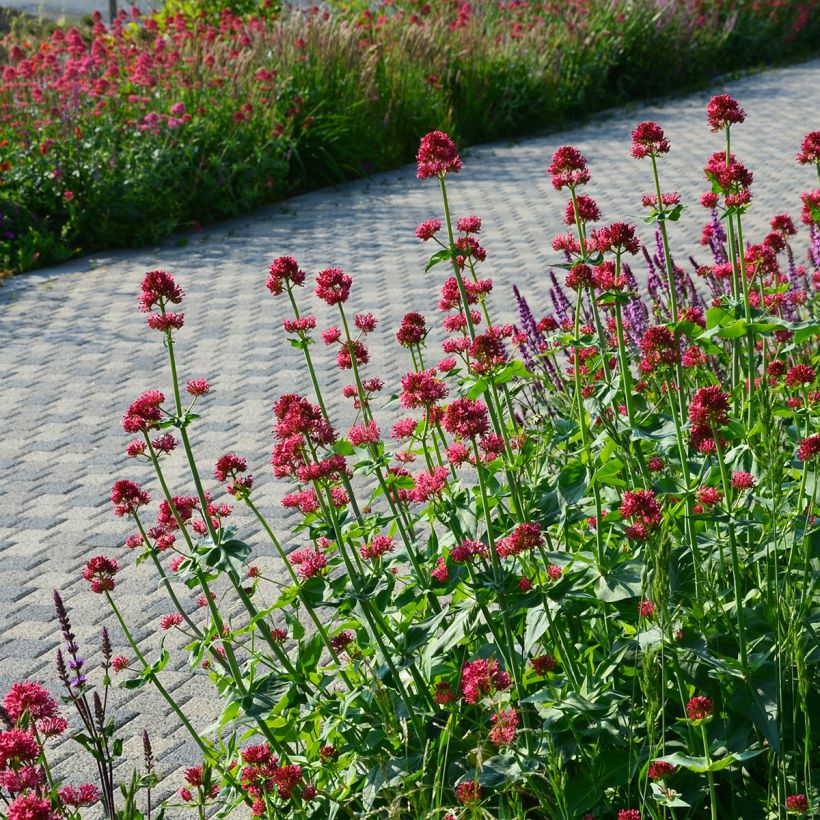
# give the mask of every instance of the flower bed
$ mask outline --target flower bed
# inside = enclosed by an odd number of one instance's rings
[[[403,0],[378,10],[264,12],[254,15],[191,16],[183,2],[175,14],[121,17],[108,29],[98,17],[89,30],[59,29],[48,37],[8,37],[0,105],[0,271],[22,271],[95,249],[151,243],[172,232],[240,214],[289,193],[403,163],[413,154],[415,134],[443,127],[464,144],[524,133],[538,127],[557,124],[627,99],[661,94],[702,82],[719,72],[803,55],[820,41],[819,0],[671,2],[658,7],[653,0],[621,4],[592,0],[573,3],[421,3]]]
[[[58,680],[83,729],[76,737],[98,763],[99,784],[64,784],[45,766],[50,739],[69,729],[49,691],[30,681],[18,683],[3,700],[0,771],[9,820],[54,820],[101,800],[107,816],[140,817],[158,777],[147,736],[145,770],[117,797],[115,762],[122,749],[107,693],[114,674],[128,690],[156,686],[202,754],[202,765],[187,769],[171,806],[229,814],[243,804],[259,817],[540,818],[783,817],[817,810],[816,779],[820,527],[818,518],[820,273],[820,188],[802,194],[801,220],[775,214],[769,235],[743,240],[744,216],[752,204],[752,172],[731,153],[731,132],[745,120],[738,102],[724,94],[712,99],[706,115],[719,149],[705,164],[705,239],[714,259],[689,273],[675,264],[670,245],[684,204],[662,184],[663,157],[671,148],[659,124],[644,121],[633,131],[631,155],[647,167],[646,222],[657,230],[657,254],[643,249],[634,224],[595,225],[600,216],[586,159],[571,145],[558,148],[547,171],[564,200],[568,232],[552,240],[566,282],[552,275],[553,314],[536,320],[519,292],[520,327],[494,324],[479,215],[454,219],[447,200],[462,162],[449,136],[434,131],[423,138],[417,154],[419,179],[440,187],[444,213],[417,226],[419,240],[439,244],[426,269],[442,275],[443,359],[428,347],[426,318],[408,312],[394,336],[407,351],[408,371],[389,400],[366,347],[377,317],[352,311],[356,283],[339,267],[318,272],[313,291],[339,318],[320,331],[303,295],[308,276],[290,256],[270,264],[266,290],[293,309],[282,330],[308,370],[315,395],[283,394],[274,405],[272,473],[292,486],[282,503],[300,514],[288,538],[270,527],[241,453],[219,455],[210,481],[191,445],[189,429],[207,408],[208,381],[184,378],[176,346],[186,323],[183,288],[164,270],[146,273],[137,302],[169,355],[170,392],[151,388],[129,404],[122,419],[134,476],[153,477],[151,493],[129,477],[114,482],[112,511],[129,525],[125,548],[154,567],[170,608],[157,625],[166,635],[156,660],[140,650],[117,603],[121,556],[93,555],[82,572],[91,592],[105,598],[122,629],[123,648],[102,631],[102,680],[82,658],[63,601],[54,593],[64,644],[57,657]],[[183,643],[193,674],[209,676],[225,703],[218,725],[207,734],[163,686],[163,668]],[[317,336],[349,375],[346,434],[338,431],[318,374]],[[285,580],[264,575],[240,532],[257,530],[256,551],[278,555]],[[798,160],[820,179],[820,131],[806,135]],[[171,487],[165,462],[174,457],[188,462],[190,486]],[[638,294],[631,264],[642,251],[650,270],[647,296]],[[378,407],[397,414],[388,437],[374,417]]]

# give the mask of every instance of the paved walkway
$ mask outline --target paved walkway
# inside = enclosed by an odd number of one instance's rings
[[[186,328],[177,336],[182,378],[209,377],[214,392],[201,403],[204,416],[192,432],[205,474],[221,452],[234,449],[246,455],[258,481],[257,503],[286,528],[278,503],[285,486],[273,480],[269,467],[271,404],[280,393],[307,389],[306,378],[280,331],[285,305],[264,290],[267,264],[279,254],[293,254],[311,274],[328,265],[340,265],[354,276],[353,309],[373,311],[381,320],[382,344],[374,343],[368,374],[394,380],[408,365],[392,335],[403,312],[417,308],[433,318],[442,269],[423,274],[427,249],[414,239],[417,222],[441,212],[435,183],[416,181],[412,165],[399,170],[303,196],[191,237],[189,243],[83,259],[16,278],[0,286],[0,421],[0,463],[5,475],[0,496],[0,692],[25,676],[54,683],[52,659],[59,639],[49,598],[54,587],[63,589],[83,649],[90,657],[99,625],[111,622],[100,599],[88,592],[79,574],[88,557],[101,552],[118,557],[126,567],[119,576],[116,597],[146,647],[156,643],[159,617],[168,609],[148,564],[137,567],[120,545],[130,529],[113,515],[107,497],[114,478],[131,477],[154,488],[145,466],[127,462],[119,421],[126,405],[146,388],[168,388],[162,345],[136,308],[135,298],[143,272],[161,266],[175,273],[186,291]],[[679,190],[690,207],[671,233],[678,256],[695,251],[704,216],[695,199],[705,188],[701,170],[707,155],[723,146],[705,127],[706,92],[664,104],[616,111],[571,131],[472,149],[464,154],[465,170],[450,181],[451,204],[457,215],[481,214],[489,257],[484,269],[495,278],[494,310],[513,320],[511,285],[518,282],[539,312],[547,312],[545,271],[553,256],[548,240],[559,231],[565,197],[553,191],[543,170],[559,144],[574,143],[589,157],[593,178],[587,191],[599,201],[606,219],[639,219],[639,195],[650,188],[650,165],[629,158],[629,132],[637,121],[652,118],[662,123],[674,148],[661,166],[666,188]],[[767,72],[725,85],[748,111],[748,122],[734,132],[733,149],[755,171],[755,203],[748,220],[747,239],[760,240],[775,212],[799,213],[798,194],[815,184],[812,173],[793,162],[803,134],[820,126],[820,59],[797,66]],[[163,704],[148,689],[129,697],[121,689],[113,695],[127,724],[126,754],[139,761],[138,734],[147,725],[160,755],[160,769],[167,773],[196,757]],[[181,666],[162,673],[198,726],[208,725],[216,707],[209,681]],[[334,397],[346,381],[319,345],[320,377]],[[256,529],[241,512],[236,517],[248,542],[255,543]],[[112,628],[117,651],[125,651],[117,630]],[[175,492],[191,492],[189,485],[176,481]],[[178,648],[183,642],[172,635],[168,645]]]

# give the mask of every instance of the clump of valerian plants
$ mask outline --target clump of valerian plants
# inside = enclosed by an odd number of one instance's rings
[[[156,626],[167,637],[157,660],[142,652],[116,599],[121,556],[92,556],[83,576],[113,610],[128,646],[115,665],[129,689],[152,684],[166,699],[203,757],[179,782],[174,805],[229,814],[243,804],[258,818],[698,818],[811,816],[816,811],[820,525],[818,521],[820,189],[803,194],[800,222],[809,231],[810,253],[805,259],[794,219],[778,213],[767,236],[744,237],[746,213],[753,205],[752,172],[731,152],[731,134],[746,118],[737,101],[720,94],[706,112],[719,150],[705,163],[705,237],[713,262],[681,268],[672,253],[685,202],[663,185],[663,158],[672,148],[657,122],[641,122],[633,132],[631,154],[647,167],[646,224],[658,234],[650,252],[631,223],[601,225],[587,160],[571,145],[557,148],[547,171],[562,201],[568,232],[553,241],[555,273],[535,297],[553,308],[538,319],[519,292],[520,325],[495,321],[479,216],[453,217],[447,189],[463,166],[452,140],[439,131],[421,139],[417,177],[440,187],[443,213],[417,226],[418,239],[439,245],[426,267],[429,276],[443,270],[439,306],[447,335],[441,353],[433,349],[425,316],[408,312],[394,336],[406,352],[407,369],[390,396],[367,348],[377,318],[355,309],[354,279],[337,267],[318,272],[311,289],[336,317],[321,324],[307,305],[308,275],[291,256],[270,264],[266,289],[291,312],[282,325],[289,344],[304,359],[311,395],[284,394],[273,404],[272,472],[290,487],[281,502],[299,521],[291,533],[276,532],[242,453],[196,454],[188,431],[207,410],[208,381],[183,376],[176,345],[185,323],[183,287],[164,270],[145,274],[138,305],[163,341],[169,361],[169,388],[148,390],[130,403],[122,420],[132,467],[110,492],[114,513],[128,523],[126,550],[152,565],[168,595],[168,612]],[[221,718],[207,733],[161,684],[170,646],[185,644],[192,674],[209,676],[225,704]],[[8,792],[9,820],[66,814],[58,787],[41,783]],[[349,378],[343,409],[322,389],[321,340]],[[805,137],[798,160],[820,170],[820,131]],[[165,463],[173,457],[188,462],[190,482],[172,487]],[[0,737],[0,769],[17,772],[23,764],[5,751],[6,731]],[[650,269],[647,294],[636,285],[635,258]],[[279,557],[276,574],[261,570],[253,555]],[[15,807],[38,800],[45,807],[35,816]],[[46,762],[33,752],[25,766]]]

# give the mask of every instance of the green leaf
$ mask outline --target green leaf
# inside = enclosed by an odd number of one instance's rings
[[[594,586],[596,596],[602,601],[611,603],[617,601],[639,596],[642,588],[641,580],[642,566],[641,561],[630,561],[621,565],[609,574],[600,574]]]
[[[449,248],[445,249],[442,249],[434,253],[430,258],[425,268],[425,273],[430,271],[429,270],[433,267],[443,261],[451,258],[451,252]]]
[[[560,473],[558,479],[558,490],[567,505],[575,504],[583,498],[587,487],[587,474],[585,465],[579,460],[575,460],[569,462]]]
[[[544,606],[537,606],[528,610],[526,617],[525,635],[524,644],[524,654],[528,655],[549,627],[548,614]]]

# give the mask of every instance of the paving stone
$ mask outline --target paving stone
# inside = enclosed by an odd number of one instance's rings
[[[335,264],[353,275],[352,310],[375,312],[382,325],[373,338],[367,376],[383,376],[390,386],[410,365],[392,337],[404,312],[415,308],[434,322],[443,268],[422,273],[430,250],[413,237],[416,223],[441,213],[437,184],[416,180],[413,165],[368,179],[308,194],[191,236],[185,248],[172,241],[158,248],[103,254],[17,277],[0,287],[0,421],[0,467],[6,477],[0,497],[0,694],[15,680],[38,678],[56,689],[52,663],[59,636],[50,591],[61,588],[91,677],[99,683],[99,629],[108,626],[116,652],[131,655],[103,601],[89,592],[79,573],[88,556],[105,551],[123,563],[115,594],[144,651],[154,656],[159,640],[158,619],[170,609],[148,563],[137,567],[120,545],[131,529],[111,514],[108,492],[114,478],[132,477],[159,495],[145,467],[126,460],[120,418],[127,404],[148,387],[168,388],[161,343],[136,308],[136,294],[144,271],[163,266],[174,273],[186,291],[186,324],[177,344],[181,379],[209,377],[213,393],[200,402],[204,418],[191,429],[197,458],[206,477],[219,454],[234,449],[246,455],[257,480],[256,501],[282,534],[297,521],[278,506],[287,485],[273,481],[269,468],[273,402],[282,392],[309,392],[309,383],[282,335],[287,300],[273,300],[264,288],[267,266],[276,255],[293,254],[310,273]],[[723,142],[705,127],[705,107],[712,90],[680,99],[610,112],[572,130],[473,148],[463,154],[465,169],[447,182],[455,215],[481,214],[488,257],[481,274],[494,277],[493,310],[498,321],[515,321],[511,287],[517,282],[539,315],[550,311],[547,295],[551,237],[560,232],[565,196],[552,190],[544,171],[556,146],[574,143],[588,157],[593,178],[587,192],[599,202],[606,220],[625,219],[641,223],[640,194],[651,189],[650,165],[629,158],[629,132],[638,121],[654,118],[664,126],[673,150],[660,164],[664,189],[678,190],[689,207],[671,230],[675,258],[705,257],[697,242],[705,216],[696,199],[705,188],[703,163]],[[747,123],[733,130],[733,151],[755,172],[755,202],[745,222],[748,240],[760,241],[774,212],[799,213],[799,193],[817,185],[812,172],[793,161],[803,134],[820,126],[809,114],[820,111],[820,60],[750,76],[724,86],[748,110]],[[179,767],[197,762],[194,746],[153,690],[116,690],[110,694],[126,739],[126,769],[141,762],[141,729],[149,728],[165,780],[160,790],[166,796],[180,786]],[[205,727],[218,715],[220,704],[208,679],[176,652],[163,677],[185,703],[196,726]],[[348,380],[321,344],[314,348],[321,382],[334,397],[333,412],[340,421],[348,412],[338,392]],[[270,576],[282,572],[254,521],[239,511],[235,519]],[[66,742],[57,749],[57,771],[76,782],[94,773],[87,760]],[[192,492],[179,458],[168,462],[171,485],[178,494]],[[307,287],[299,299],[326,327],[333,315],[324,305],[313,305]],[[187,588],[174,586],[194,611],[195,604]],[[185,641],[169,635],[166,645],[178,651]]]

